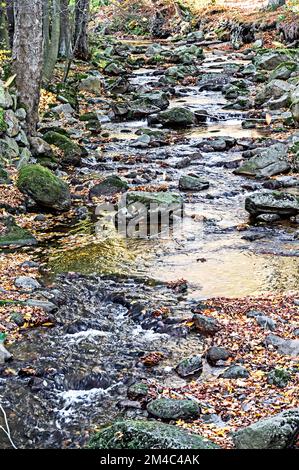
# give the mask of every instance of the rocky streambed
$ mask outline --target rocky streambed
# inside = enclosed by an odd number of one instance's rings
[[[28,330],[20,341],[12,345],[13,362],[2,366],[0,382],[1,402],[6,411],[13,439],[18,447],[83,447],[94,432],[117,419],[163,418],[167,421],[198,419],[201,412],[173,413],[166,416],[147,407],[150,399],[162,396],[190,399],[190,378],[204,383],[230,367],[240,367],[245,353],[223,354],[210,362],[204,357],[208,347],[226,345],[217,325],[217,317],[226,326],[230,324],[218,304],[201,305],[204,300],[216,297],[260,296],[269,292],[283,296],[298,289],[298,185],[296,153],[299,137],[293,129],[286,126],[296,115],[284,109],[272,113],[272,128],[266,114],[268,100],[274,97],[267,84],[262,96],[261,88],[268,78],[265,69],[278,60],[277,55],[263,65],[259,65],[254,52],[224,52],[219,45],[174,45],[145,42],[138,44],[126,41],[111,45],[103,76],[92,70],[81,81],[81,89],[94,94],[80,99],[88,111],[77,125],[72,108],[63,110],[63,121],[44,120],[40,127],[48,143],[66,147],[55,138],[59,125],[67,123],[68,135],[79,138],[85,150],[80,156],[77,148],[72,150],[78,157],[78,163],[72,174],[73,201],[76,205],[76,217],[71,221],[59,220],[31,253],[41,266],[41,285],[31,288],[32,297],[51,303],[50,320],[54,326]],[[96,236],[95,206],[97,202],[115,201],[116,195],[128,189],[131,196],[141,191],[154,200],[178,193],[185,204],[184,225],[180,232],[151,239],[124,239],[111,225],[109,235],[103,241]],[[256,318],[270,313],[268,320],[259,320],[259,341],[271,331],[281,338],[287,329],[287,338],[296,338],[297,305],[294,293],[285,303],[293,314],[291,328],[282,304],[280,320],[271,310],[247,317],[244,305],[240,309],[252,328]],[[217,429],[227,427],[222,419],[229,414],[229,403],[222,406],[224,413],[216,412],[209,402],[203,405],[216,430],[210,433],[209,421],[204,435],[217,442]],[[294,92],[293,85],[275,78],[273,88],[277,98]],[[238,369],[236,376],[228,379],[244,380],[258,372],[256,363],[250,366],[246,355],[245,366],[251,370],[248,376]],[[257,87],[259,103],[265,103],[265,110],[258,109],[254,101]],[[1,448],[11,446],[5,435],[0,435]],[[268,368],[272,370],[279,359],[275,351]],[[107,89],[105,98],[99,96],[99,83]],[[279,399],[276,411],[283,411],[287,404]],[[212,318],[202,325],[200,311]],[[272,190],[287,192],[282,201]],[[43,232],[44,219],[41,215],[37,232]],[[261,405],[260,416],[265,416],[267,405]],[[293,65],[290,76],[299,78]],[[272,339],[270,350],[280,346]],[[82,125],[90,131],[89,137],[82,130]],[[297,339],[292,345],[298,353]],[[239,429],[235,421],[230,430]],[[244,419],[240,424],[252,424]]]

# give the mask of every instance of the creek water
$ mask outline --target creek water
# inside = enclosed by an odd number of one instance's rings
[[[163,306],[170,307],[173,317],[188,318],[192,308],[199,300],[216,296],[232,296],[257,295],[267,292],[286,292],[298,288],[299,274],[298,247],[293,236],[295,227],[282,223],[272,226],[251,226],[249,232],[257,237],[250,242],[238,227],[249,222],[243,206],[247,192],[261,189],[261,183],[234,175],[232,171],[241,160],[241,151],[199,152],[198,145],[207,137],[263,138],[265,134],[262,130],[243,129],[241,124],[247,113],[222,108],[228,103],[220,92],[201,91],[195,86],[178,86],[169,107],[185,106],[193,110],[206,110],[209,114],[208,123],[180,132],[173,132],[173,144],[157,148],[137,149],[131,146],[137,129],[148,126],[145,120],[102,124],[113,140],[99,147],[93,144],[94,160],[89,157],[78,173],[82,175],[97,171],[96,161],[101,160],[101,175],[115,173],[124,176],[133,171],[143,175],[152,175],[149,184],[164,184],[166,173],[170,191],[178,192],[178,181],[181,175],[195,171],[211,183],[206,191],[185,194],[186,212],[183,231],[167,238],[147,239],[125,239],[114,233],[105,241],[96,240],[93,220],[75,223],[71,228],[66,226],[57,227],[55,235],[37,256],[45,263],[50,278],[57,285],[52,295],[59,305],[54,328],[40,328],[25,334],[24,339],[11,348],[14,356],[11,375],[0,378],[1,401],[7,412],[13,439],[17,446],[28,448],[84,446],[92,432],[118,416],[141,417],[145,411],[128,407],[123,403],[128,385],[137,380],[158,380],[161,384],[174,386],[182,383],[173,370],[178,361],[195,352],[200,353],[202,346],[198,337],[188,334],[179,321],[167,327],[151,320],[148,312]],[[228,54],[216,55],[209,48],[200,72],[215,71],[221,74],[223,66],[229,63],[242,62]],[[128,77],[132,84],[154,88],[157,80],[154,68],[141,68]],[[143,355],[158,350],[165,355],[164,363],[154,368],[145,368],[139,360]],[[188,292],[175,294],[165,283],[183,278],[188,282]],[[190,167],[180,169],[177,164],[185,157],[191,157]],[[0,447],[10,447],[5,436],[0,433]],[[71,232],[73,245],[65,243]]]

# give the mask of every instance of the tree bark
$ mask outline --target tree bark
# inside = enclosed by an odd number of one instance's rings
[[[26,125],[28,133],[32,135],[35,133],[38,120],[38,111],[40,95],[40,88],[42,75],[43,55],[43,33],[42,28],[43,6],[43,0],[15,0],[15,29],[13,49],[13,67],[16,74],[16,84],[19,103],[24,106],[27,112]]]
[[[49,7],[49,0],[45,0],[44,13],[44,56],[43,79],[46,84],[51,80],[55,66],[58,56],[59,49],[60,31],[60,0],[50,0],[50,10]]]
[[[6,4],[7,3],[4,2],[0,3],[0,49],[8,49],[9,45],[8,25],[7,18],[6,8]]]
[[[71,30],[70,25],[69,0],[61,0],[61,4],[60,25],[61,23],[60,30],[60,34],[59,55],[62,57],[69,58],[71,54],[72,50]]]
[[[14,0],[7,0],[6,3],[7,16],[8,24],[8,29],[10,46],[12,47],[13,46],[14,26]]]
[[[75,21],[74,49],[74,56],[78,59],[87,61],[90,57],[88,41],[88,35],[87,30],[89,18],[90,2],[89,0],[76,0]]]

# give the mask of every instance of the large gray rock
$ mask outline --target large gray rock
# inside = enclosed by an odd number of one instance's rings
[[[153,204],[154,206],[155,204],[163,206],[176,206],[181,207],[183,203],[182,197],[178,194],[167,192],[151,192],[135,191],[131,191],[127,193],[127,204],[139,203],[143,204],[147,207],[149,207]]]
[[[95,197],[99,197],[103,195],[110,195],[125,191],[129,188],[127,182],[120,178],[119,176],[115,175],[111,175],[106,178],[102,181],[91,188],[90,191],[89,195],[91,198]]]
[[[258,67],[263,69],[266,70],[273,70],[282,63],[287,61],[289,60],[289,56],[285,53],[277,51],[271,51],[260,54],[259,53],[255,59],[255,63]]]
[[[184,191],[201,191],[206,189],[209,188],[209,182],[197,176],[189,175],[185,175],[180,178],[179,183],[179,188]]]
[[[232,437],[236,448],[241,449],[286,449],[292,445],[299,431],[299,408],[296,409],[288,410],[266,419],[261,420],[249,426],[234,433]]]
[[[262,104],[271,99],[271,100],[280,98],[286,94],[291,94],[295,87],[291,84],[287,82],[282,80],[274,79],[268,83],[257,93],[256,98],[256,104],[258,105]]]
[[[0,340],[0,364],[4,364],[7,361],[12,358],[12,353],[11,355],[4,346],[3,342],[4,341]]]
[[[258,177],[268,177],[288,171],[291,169],[291,165],[288,159],[288,147],[283,144],[279,143],[274,145],[273,145],[267,149],[263,149],[260,153],[254,156],[244,163],[237,169],[233,172],[236,174],[239,174]]]
[[[193,318],[194,325],[198,332],[202,334],[202,335],[211,336],[215,335],[221,328],[221,324],[218,321],[218,320],[210,316],[205,315],[201,314],[195,314],[194,313]]]
[[[299,339],[285,339],[273,334],[269,334],[266,338],[265,340],[265,344],[266,346],[270,345],[274,347],[280,354],[284,355],[295,356],[299,356]]]
[[[210,441],[198,435],[192,434],[185,430],[175,426],[154,421],[136,420],[128,420],[124,421],[116,422],[112,425],[104,429],[98,433],[90,440],[89,447],[95,449],[215,449],[219,447]]]
[[[102,79],[99,77],[93,76],[89,76],[80,81],[79,90],[84,91],[86,91],[92,93],[96,95],[100,95],[102,92]]]
[[[145,105],[150,105],[155,106],[161,110],[166,110],[169,105],[169,101],[167,96],[166,93],[159,91],[153,91],[151,92],[143,93],[139,95],[137,99],[141,103]]]
[[[40,283],[35,279],[28,276],[20,276],[16,278],[15,282],[15,286],[24,290],[28,291],[32,291],[37,289],[41,287]]]
[[[13,105],[13,100],[9,93],[9,92],[5,87],[4,89],[3,83],[4,82],[0,81],[0,108],[7,109],[12,107]]]
[[[288,217],[299,214],[299,197],[287,193],[276,191],[265,191],[255,193],[247,197],[245,201],[245,209],[249,212],[251,216],[255,217],[261,214],[265,214],[270,213],[278,214],[283,217]]]
[[[180,400],[164,398],[160,398],[150,402],[147,406],[147,411],[153,416],[157,418],[168,420],[189,419],[193,419],[197,418],[200,414],[200,408],[199,404],[195,401],[186,399],[187,400]]]

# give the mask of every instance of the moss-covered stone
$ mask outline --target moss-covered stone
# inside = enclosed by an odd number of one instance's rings
[[[128,189],[128,185],[127,182],[120,178],[119,176],[115,175],[111,175],[106,178],[102,181],[91,188],[90,193],[90,197],[98,197],[104,195],[111,195],[117,193],[126,191]]]
[[[268,377],[267,375],[267,380],[269,384],[274,385],[280,388],[282,388],[286,387],[288,383],[291,378],[291,376],[290,372],[285,369],[277,368],[275,368],[269,372]]]
[[[132,399],[133,400],[138,400],[146,398],[148,395],[149,390],[148,386],[144,383],[135,383],[129,387],[127,392],[128,398]]]
[[[148,120],[149,124],[154,124],[159,123],[166,127],[175,128],[185,128],[192,125],[196,122],[195,114],[190,110],[185,108],[175,107],[168,111],[164,111],[158,114],[153,116],[149,116]]]
[[[79,120],[84,122],[86,121],[90,121],[97,120],[97,113],[95,112],[88,112],[80,116]]]
[[[34,245],[38,242],[36,240],[30,232],[17,225],[13,217],[9,216],[0,220],[1,225],[5,225],[5,229],[4,233],[1,233],[0,240],[0,246],[19,245],[17,246]]]
[[[10,182],[10,179],[8,173],[4,168],[0,166],[0,184],[6,184]]]
[[[136,191],[132,191],[127,194],[127,204],[136,203],[140,203],[146,205],[148,208],[152,204],[165,205],[169,206],[174,205],[182,206],[183,200],[179,194],[162,192],[150,192]]]
[[[77,112],[79,108],[79,105],[77,95],[77,90],[73,87],[70,85],[62,83],[61,83],[57,85],[58,99],[59,101],[64,102],[68,102]]]
[[[189,419],[193,419],[197,418],[200,414],[200,407],[198,403],[192,400],[179,400],[173,399],[161,398],[152,401],[147,405],[147,411],[153,416],[157,418],[168,420]]]
[[[115,424],[106,428],[94,436],[89,443],[89,448],[96,449],[215,449],[219,447],[207,439],[197,435],[192,434],[175,426],[154,421],[130,420],[113,423]]]
[[[20,190],[35,201],[37,205],[50,209],[61,211],[69,210],[71,203],[70,191],[67,184],[56,176],[48,169],[38,164],[32,164],[24,166],[20,171],[17,182],[17,185]]]
[[[77,165],[80,163],[82,155],[82,150],[80,146],[74,142],[69,138],[57,132],[49,131],[44,135],[44,139],[47,143],[55,146],[59,148],[63,153],[62,163],[66,165]]]

